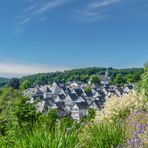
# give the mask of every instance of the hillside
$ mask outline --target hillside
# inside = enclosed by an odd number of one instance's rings
[[[0,87],[2,87],[6,86],[9,82],[10,80],[8,78],[4,78],[0,77]]]
[[[98,76],[103,75],[105,74],[106,68],[94,67],[90,68],[91,67],[87,68],[77,69],[61,72],[47,73],[43,73],[39,74],[31,75],[23,77],[20,79],[21,81],[26,80],[30,81],[33,87],[34,86],[37,84],[49,84],[55,81],[61,82],[65,83],[69,81],[78,81],[87,82],[90,78],[90,76],[94,75]],[[144,71],[143,68],[136,68],[124,69],[120,69],[108,68],[109,75],[111,79],[111,84],[125,83],[130,82],[135,82],[139,81],[141,75]]]
[[[81,81],[85,83],[88,82],[88,81],[92,75],[94,75],[98,77],[101,75],[104,75],[106,71],[106,68],[96,67],[91,67],[87,68],[75,69],[71,70],[62,72],[42,73],[31,75],[25,76],[21,78],[20,77],[20,82],[27,80],[30,82],[32,87],[33,87],[37,84],[42,84],[42,85],[46,84],[50,84],[54,82],[54,81],[66,83],[70,81]],[[127,83],[134,83],[140,80],[140,77],[144,70],[143,68],[136,68],[120,69],[110,68],[112,67],[108,68],[109,75],[111,79],[110,78],[110,83],[113,84],[122,84],[120,85]],[[9,83],[10,79],[0,77],[0,88],[7,86]]]

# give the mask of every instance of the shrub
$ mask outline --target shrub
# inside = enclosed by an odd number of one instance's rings
[[[127,94],[122,95],[124,96],[119,97],[113,96],[110,98],[108,98],[105,104],[103,109],[100,111],[96,113],[96,117],[94,121],[98,123],[98,122],[106,120],[110,121],[115,119],[119,120],[118,119],[122,120],[128,116],[133,110],[139,110],[145,108],[147,108],[148,104],[148,102],[145,101],[142,95],[140,96],[139,97],[135,91],[134,91]]]
[[[141,80],[138,84],[136,90],[137,88],[137,90],[140,94],[143,93],[145,97],[146,101],[148,101],[148,71],[147,71],[142,75]]]

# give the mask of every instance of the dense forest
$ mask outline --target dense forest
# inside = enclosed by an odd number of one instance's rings
[[[31,84],[31,86],[35,86],[37,84],[50,84],[55,81],[60,82],[66,83],[70,81],[81,81],[87,83],[90,78],[90,77],[94,75],[98,77],[105,74],[106,68],[102,68],[92,67],[94,68],[89,68],[77,69],[61,72],[48,73],[31,75],[30,76],[26,76],[20,79],[20,81],[28,80]],[[116,69],[109,67],[111,68],[108,68],[109,75],[111,79],[110,83],[113,84],[120,84],[131,83],[139,81],[141,75],[144,71],[144,69],[142,68],[121,69]]]
[[[99,78],[100,75],[104,75],[106,71],[106,68],[93,67],[91,68],[87,68],[77,69],[61,72],[43,73],[36,74],[27,76],[25,76],[19,79],[20,83],[24,81],[25,80],[29,81],[30,85],[28,86],[33,87],[37,84],[42,85],[46,84],[50,84],[55,81],[58,82],[66,83],[70,81],[81,81],[86,83],[90,80],[91,76],[95,76]],[[127,83],[134,83],[139,81],[141,75],[144,71],[144,69],[142,68],[138,68],[120,69],[116,69],[109,67],[111,68],[108,68],[109,75],[111,79],[110,82],[110,84],[119,84],[121,85]],[[10,79],[4,78],[0,78],[0,88],[8,86],[10,82]]]

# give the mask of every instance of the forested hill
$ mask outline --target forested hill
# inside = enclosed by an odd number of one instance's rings
[[[0,77],[0,87],[2,87],[6,86],[9,82],[10,80],[9,79]]]
[[[78,81],[87,82],[93,74],[94,75],[98,76],[100,75],[104,75],[106,70],[106,68],[92,67],[93,68],[88,68],[76,69],[62,72],[46,73],[37,74],[33,75],[25,76],[20,79],[21,82],[25,80],[31,81],[30,82],[32,86],[35,86],[37,84],[48,84],[54,82],[54,81],[66,83],[66,82],[71,81],[77,80]],[[111,84],[122,84],[130,82],[137,82],[140,78],[141,74],[145,71],[144,70],[143,68],[136,68],[124,69],[120,69],[108,68],[109,75],[111,78]]]
[[[37,84],[49,84],[55,81],[65,83],[69,81],[78,81],[87,82],[90,78],[93,75],[97,76],[105,74],[106,68],[92,67],[88,68],[77,69],[61,72],[43,73],[26,76],[22,77],[20,80],[20,82],[27,80],[29,81],[32,87],[36,85]],[[138,68],[120,69],[108,68],[109,75],[111,78],[111,84],[124,84],[130,82],[137,82],[140,78],[141,74],[145,71],[144,70],[143,68]],[[0,77],[0,88],[3,87],[8,86],[10,79]]]

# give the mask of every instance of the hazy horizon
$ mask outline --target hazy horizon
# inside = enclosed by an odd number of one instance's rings
[[[96,67],[98,66],[89,66],[90,67],[85,67],[73,68],[69,69],[57,70],[59,69],[52,71],[48,70],[50,71],[47,70],[47,71],[38,72],[34,73],[36,72],[28,73],[6,73],[0,72],[0,78],[9,78],[7,79],[16,78],[23,78],[21,77],[26,76],[42,73],[48,73],[60,71],[61,72],[75,69],[79,69],[83,68],[81,69],[86,68],[91,68]],[[111,65],[112,68],[117,69],[121,69],[136,68],[144,68],[142,67],[126,67],[118,68],[120,67],[116,68],[118,67],[112,67]],[[98,67],[103,68],[108,68],[110,67],[105,67],[99,66]]]

